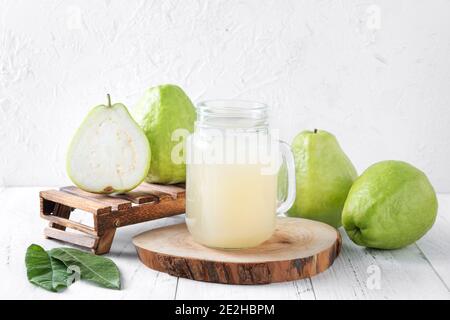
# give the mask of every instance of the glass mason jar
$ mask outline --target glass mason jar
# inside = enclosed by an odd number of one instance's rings
[[[254,247],[269,239],[275,230],[276,224],[276,215],[286,212],[292,205],[295,199],[295,173],[293,156],[288,145],[276,139],[273,131],[269,131],[268,118],[268,107],[264,104],[253,102],[229,100],[214,100],[197,104],[197,119],[194,131],[187,139],[186,150],[187,175],[186,182],[186,224],[195,241],[210,247],[228,249],[236,249]],[[287,178],[278,180],[280,168]]]

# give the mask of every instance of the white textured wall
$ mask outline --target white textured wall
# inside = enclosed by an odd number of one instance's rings
[[[103,102],[108,91],[114,99],[129,105],[134,104],[144,89],[155,84],[170,82],[181,84],[195,101],[207,98],[243,98],[263,101],[273,106],[273,127],[280,127],[283,137],[288,141],[300,130],[316,127],[326,129],[336,134],[344,148],[360,171],[374,162],[385,159],[401,159],[412,163],[425,171],[440,192],[450,192],[450,1],[438,0],[335,1],[263,0],[242,1],[194,0],[169,1],[131,0],[78,1],[72,0],[0,0],[0,185],[54,185],[68,183],[64,167],[65,152],[71,136],[90,107]]]

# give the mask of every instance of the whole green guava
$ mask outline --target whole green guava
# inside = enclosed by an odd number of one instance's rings
[[[353,165],[341,148],[335,136],[330,133],[323,130],[303,131],[295,137],[292,144],[292,150],[295,162],[296,180],[296,198],[294,204],[288,212],[288,215],[292,217],[300,217],[320,221],[328,224],[337,228],[341,226],[341,215],[345,200],[353,182],[357,178],[357,173]]]
[[[403,247],[413,243],[422,237],[432,226],[436,218],[438,205],[435,191],[424,173],[411,165],[400,161],[384,161],[375,164],[368,168],[354,183],[349,193],[343,210],[342,221],[344,227],[351,240],[362,246],[381,249],[394,249]]]
[[[135,107],[131,111],[134,118],[143,129],[150,143],[152,154],[150,169],[146,181],[152,183],[171,184],[184,182],[186,178],[186,167],[184,159],[184,149],[185,139],[188,133],[192,133],[196,116],[195,108],[190,99],[180,87],[175,85],[167,84],[154,87],[147,90],[144,95]]]

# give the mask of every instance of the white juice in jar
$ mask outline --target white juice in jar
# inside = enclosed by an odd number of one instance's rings
[[[277,172],[268,172],[263,169],[269,165],[256,162],[257,163],[205,164],[187,164],[187,177],[186,222],[189,230],[195,241],[210,247],[236,249],[256,246],[269,239],[275,230],[277,203]],[[191,147],[193,153],[202,154],[206,151],[193,143]]]
[[[194,127],[194,131],[187,139],[185,152],[186,166],[186,221],[188,229],[196,242],[211,247],[223,249],[237,249],[254,247],[269,239],[275,231],[277,213],[285,213],[295,201],[295,163],[290,147],[284,142],[278,139],[278,131],[269,129],[268,106],[262,103],[238,100],[209,100],[197,104],[197,120]],[[278,172],[282,162],[286,178],[286,188],[278,188]],[[181,160],[177,147],[172,154],[172,159]]]

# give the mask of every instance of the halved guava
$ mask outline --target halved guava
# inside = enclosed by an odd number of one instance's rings
[[[91,110],[75,134],[70,145],[67,157],[67,172],[72,181],[80,188],[88,192],[108,194],[125,192],[133,189],[141,183],[148,174],[151,155],[149,142],[144,132],[133,119],[124,105],[120,103],[112,105],[108,95],[108,105],[99,105]]]

